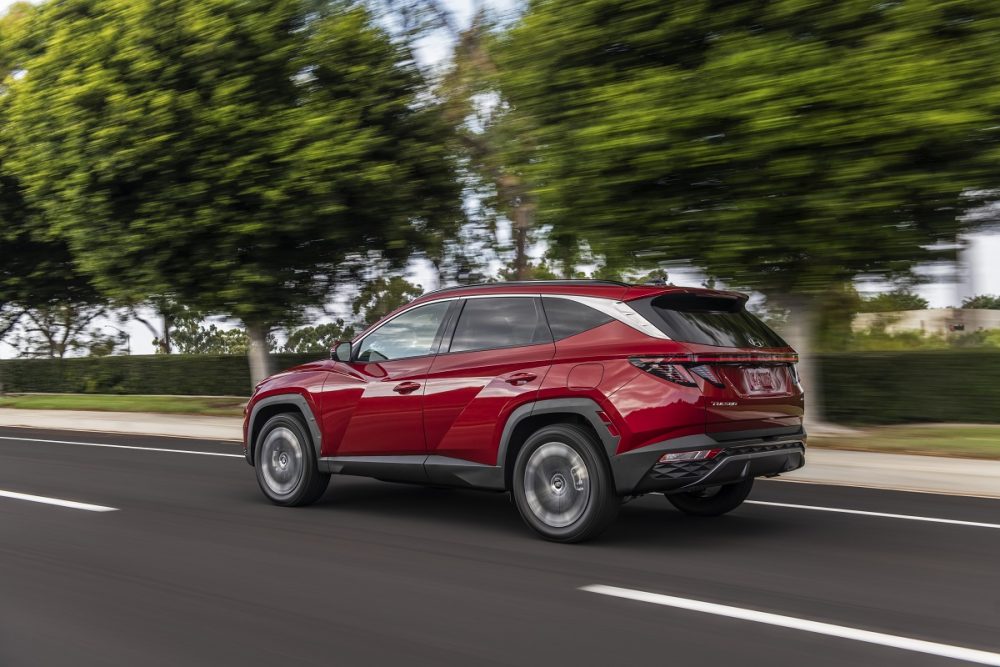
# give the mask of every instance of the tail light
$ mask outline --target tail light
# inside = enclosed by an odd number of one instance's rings
[[[797,384],[798,376],[794,365],[798,362],[798,355],[794,353],[761,353],[722,353],[700,354],[681,354],[658,357],[635,357],[628,359],[634,366],[668,381],[684,386],[697,386],[692,374],[700,377],[717,387],[724,387],[723,382],[712,366],[721,364],[732,365],[787,365]]]
[[[696,382],[684,368],[684,367],[678,364],[669,363],[666,359],[660,358],[630,358],[629,362],[638,368],[663,379],[684,386],[697,386]]]

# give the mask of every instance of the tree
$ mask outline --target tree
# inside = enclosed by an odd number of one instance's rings
[[[457,34],[451,64],[437,88],[437,94],[442,98],[445,117],[455,129],[457,146],[467,183],[467,193],[477,209],[470,224],[474,236],[482,236],[483,229],[496,238],[498,217],[510,221],[513,255],[511,265],[505,273],[513,280],[530,279],[536,273],[530,265],[528,251],[535,225],[536,204],[532,184],[527,177],[525,168],[535,151],[529,119],[512,108],[503,96],[493,52],[496,41],[496,24],[484,11],[478,11],[468,27]]]
[[[186,307],[176,314],[173,329],[173,342],[179,354],[210,354],[227,355],[246,354],[251,344],[248,333],[245,329],[237,328],[224,329],[213,323],[206,324],[203,315]],[[265,343],[268,352],[276,350],[276,341],[273,335],[268,334]]]
[[[883,293],[862,299],[858,306],[858,312],[872,313],[927,309],[929,305],[927,301],[918,295],[906,289],[902,289]]]
[[[61,301],[27,309],[16,345],[23,356],[36,357],[62,358],[71,353],[96,350],[100,354],[118,345],[118,336],[110,336],[93,326],[96,320],[108,314],[107,306],[99,303]]]
[[[987,309],[1000,310],[1000,295],[984,295],[986,294],[963,299],[961,308],[966,309]]]
[[[329,353],[335,342],[353,339],[355,332],[354,327],[346,324],[343,319],[339,319],[334,322],[298,328],[290,332],[283,351],[291,353]]]
[[[79,264],[107,295],[135,303],[160,294],[203,311],[230,315],[246,325],[253,381],[267,373],[267,336],[277,326],[295,324],[306,307],[322,304],[335,284],[342,262],[373,247],[397,266],[416,248],[439,248],[459,219],[459,203],[446,127],[425,94],[417,67],[362,6],[337,1],[248,3],[237,0],[70,0],[40,5],[33,28],[39,47],[21,64],[25,75],[11,84],[9,140],[14,144],[19,172],[30,202],[40,208],[53,228],[68,239]]]
[[[363,328],[375,322],[410,301],[421,295],[423,291],[419,285],[415,285],[398,276],[380,277],[365,283],[357,297],[352,301],[352,312]]]
[[[809,355],[818,320],[816,296],[861,274],[896,276],[933,254],[934,241],[954,240],[967,222],[960,214],[978,204],[1000,180],[1000,126],[996,122],[1000,81],[993,75],[1000,48],[996,35],[1000,6],[987,0],[813,3],[805,0],[723,3],[707,0],[651,3],[634,0],[537,1],[507,37],[501,61],[505,94],[515,109],[533,118],[539,154],[530,174],[538,186],[538,223],[552,225],[554,232],[586,239],[614,262],[627,264],[686,259],[728,284],[762,291],[772,303],[790,312],[786,336],[803,355],[802,371],[812,420],[820,403]]]

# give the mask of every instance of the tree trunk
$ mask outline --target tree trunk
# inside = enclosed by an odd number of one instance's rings
[[[159,341],[160,352],[164,354],[171,354],[172,349],[171,336],[171,330],[173,326],[173,315],[165,312],[162,315],[162,336]]]
[[[529,222],[527,207],[522,202],[518,201],[515,205],[513,211],[513,230],[515,245],[515,280],[524,280],[528,279],[528,272],[527,241]]]
[[[781,302],[789,309],[788,317],[782,331],[784,337],[789,344],[799,354],[799,363],[796,367],[805,393],[805,423],[807,430],[811,427],[824,426],[821,388],[819,382],[819,371],[814,350],[816,341],[819,316],[815,301],[808,298],[797,298]]]
[[[250,370],[251,383],[252,387],[271,374],[270,369],[270,362],[267,338],[269,327],[260,323],[251,324],[247,323],[247,333],[249,341],[248,352],[248,358]]]

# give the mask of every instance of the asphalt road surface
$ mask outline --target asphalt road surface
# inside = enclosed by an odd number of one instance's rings
[[[925,665],[1000,664],[1000,500],[760,481],[749,503],[722,519],[696,519],[679,514],[660,496],[646,496],[624,506],[616,524],[598,541],[575,546],[546,543],[529,532],[504,494],[433,489],[336,476],[323,500],[310,508],[285,509],[266,502],[236,444],[180,439],[0,428],[0,667],[74,665],[491,665]]]

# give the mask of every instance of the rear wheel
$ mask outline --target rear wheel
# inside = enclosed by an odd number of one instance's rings
[[[255,453],[255,470],[258,483],[265,495],[276,504],[284,506],[300,506],[313,503],[321,497],[328,486],[330,475],[319,472],[311,438],[300,416],[290,413],[282,413],[271,418],[264,425],[258,438]]]
[[[685,513],[698,516],[717,516],[727,513],[740,506],[748,496],[753,486],[754,478],[749,478],[740,482],[719,486],[709,487],[695,491],[665,494],[666,498],[679,510]]]
[[[518,453],[513,474],[513,499],[524,521],[546,539],[562,542],[577,542],[594,537],[604,530],[616,516],[620,501],[615,493],[608,464],[590,434],[573,425],[555,425],[540,429],[530,437]]]

